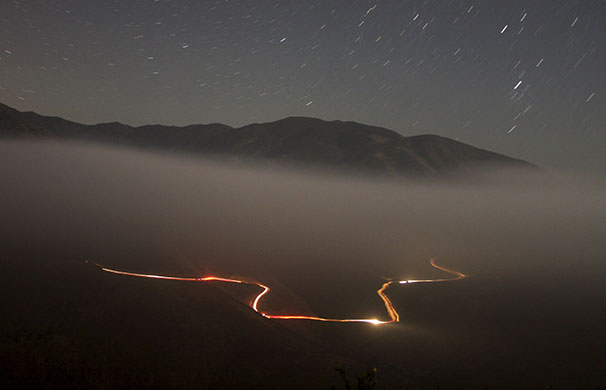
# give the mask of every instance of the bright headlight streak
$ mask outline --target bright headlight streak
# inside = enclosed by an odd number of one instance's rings
[[[325,322],[354,323],[366,323],[377,325],[400,322],[400,317],[393,304],[385,292],[392,284],[434,283],[458,280],[468,277],[467,275],[455,270],[450,269],[436,264],[435,258],[431,258],[430,263],[434,268],[455,276],[450,278],[415,280],[389,281],[383,284],[377,293],[383,302],[390,319],[391,320],[380,320],[375,318],[349,319],[335,319],[312,316],[298,315],[271,315],[259,309],[259,305],[262,298],[269,293],[271,289],[267,286],[259,283],[236,279],[232,279],[212,276],[200,277],[183,277],[149,274],[137,273],[118,270],[103,267],[96,263],[93,263],[103,271],[109,273],[127,276],[165,280],[195,282],[215,282],[230,283],[252,285],[259,287],[262,291],[258,294],[250,304],[251,309],[258,313],[265,318],[276,320],[305,320]]]

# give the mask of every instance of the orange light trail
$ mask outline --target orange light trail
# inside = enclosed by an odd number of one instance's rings
[[[250,305],[251,309],[258,313],[265,318],[277,320],[304,320],[326,322],[351,323],[366,323],[378,325],[400,322],[400,316],[385,292],[392,284],[436,283],[458,280],[468,277],[467,275],[455,270],[450,269],[439,265],[435,262],[435,258],[431,258],[430,263],[434,268],[455,276],[452,278],[428,279],[414,280],[416,279],[397,281],[391,280],[383,284],[377,292],[384,304],[390,320],[380,320],[375,318],[365,319],[335,319],[301,315],[271,315],[259,309],[259,304],[262,298],[269,293],[271,289],[267,286],[259,283],[242,280],[217,277],[213,276],[199,277],[182,277],[137,273],[117,270],[103,267],[96,263],[91,262],[103,271],[114,274],[136,277],[166,280],[194,282],[219,282],[252,285],[259,287],[262,291],[256,296]]]

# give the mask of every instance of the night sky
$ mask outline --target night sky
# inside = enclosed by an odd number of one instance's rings
[[[180,125],[219,122],[235,126],[276,120],[289,116],[310,116],[330,120],[350,120],[386,127],[406,135],[434,133],[550,167],[606,173],[606,1],[521,0],[445,1],[384,1],[226,0],[218,1],[152,0],[0,0],[0,102],[21,110],[30,110],[86,123],[118,121],[134,125],[155,123]]]

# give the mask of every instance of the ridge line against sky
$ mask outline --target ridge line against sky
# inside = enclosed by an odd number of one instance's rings
[[[479,2],[455,0],[381,1],[267,1],[103,0],[87,3],[70,0],[51,0],[39,3],[11,0],[0,4],[0,101],[23,111],[33,111],[89,124],[110,119],[131,125],[160,124],[222,123],[236,127],[255,122],[271,122],[291,115],[367,123],[397,131],[405,136],[432,133],[511,156],[569,170],[606,172],[606,114],[603,110],[606,82],[602,69],[606,54],[598,48],[606,46],[606,3],[602,1],[490,0]]]

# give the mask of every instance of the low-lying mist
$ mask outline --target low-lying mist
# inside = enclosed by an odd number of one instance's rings
[[[605,266],[606,244],[606,185],[586,179],[533,172],[486,172],[483,178],[413,181],[360,177],[249,166],[85,144],[9,142],[0,144],[0,269],[7,320],[2,323],[7,359],[15,372],[39,362],[45,366],[32,372],[47,372],[47,362],[72,360],[72,350],[83,356],[81,366],[108,373],[132,373],[157,361],[166,373],[175,361],[176,373],[205,378],[221,378],[226,388],[258,378],[281,387],[279,374],[301,388],[319,387],[328,380],[334,360],[357,361],[363,367],[378,367],[383,379],[392,375],[394,387],[414,382],[425,387],[498,388],[536,388],[551,384],[564,388],[595,388],[604,381]],[[260,304],[267,313],[315,315],[332,318],[389,318],[376,292],[385,279],[440,278],[452,276],[431,267],[428,260],[436,256],[439,264],[469,274],[467,279],[443,283],[392,285],[386,292],[400,316],[400,323],[384,326],[269,320],[257,316],[246,306],[259,291],[257,287],[215,283],[205,286],[127,277],[101,273],[83,259],[126,271],[188,276],[214,275],[259,281],[273,288]],[[108,370],[97,370],[96,359]],[[172,386],[176,376],[166,376]]]
[[[428,182],[361,178],[263,168],[259,166],[237,167],[219,162],[81,144],[8,142],[0,144],[0,216],[0,235],[5,251],[27,251],[72,259],[90,259],[111,267],[136,271],[202,275],[213,273],[228,276],[236,275],[289,286],[298,295],[297,288],[314,287],[303,294],[320,296],[328,289],[338,290],[360,280],[371,290],[385,278],[429,277],[440,273],[427,265],[430,257],[438,257],[441,263],[477,278],[529,279],[575,276],[580,280],[603,273],[606,250],[606,187],[600,184],[510,171],[491,175],[490,181]]]

